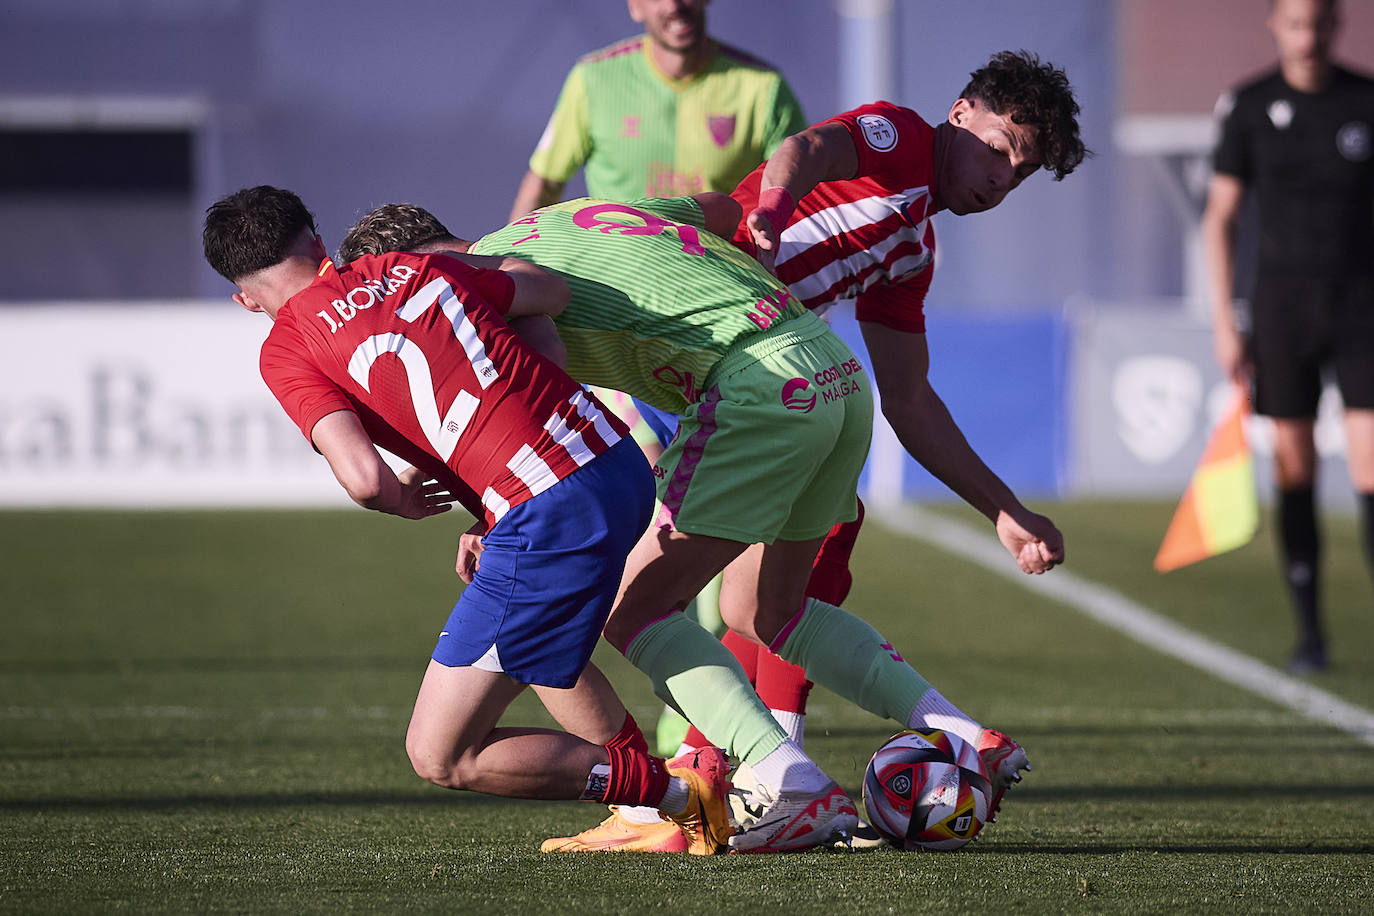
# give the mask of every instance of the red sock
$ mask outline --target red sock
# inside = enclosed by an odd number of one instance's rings
[[[863,503],[858,501],[858,517],[853,521],[835,525],[824,540],[813,564],[813,571],[807,586],[805,595],[836,606],[842,605],[852,585],[852,574],[849,568],[849,563],[864,517]]]
[[[689,726],[688,732],[684,737],[682,743],[692,748],[699,748],[711,746],[711,742],[694,726]]]
[[[813,684],[807,677],[804,668],[788,662],[764,648],[759,646],[758,678],[755,687],[760,698],[770,710],[779,710],[804,716],[806,709],[806,701]]]
[[[608,741],[605,746],[609,749],[626,749],[648,755],[648,748],[647,741],[631,714],[627,711],[625,720],[619,732]]]
[[[722,638],[722,642],[736,658],[744,669],[747,677],[751,684],[755,682],[757,674],[757,644],[731,630],[727,630]]]
[[[607,746],[610,759],[610,771],[604,795],[601,800],[604,804],[646,805],[656,806],[668,789],[669,775],[663,759],[627,748]]]

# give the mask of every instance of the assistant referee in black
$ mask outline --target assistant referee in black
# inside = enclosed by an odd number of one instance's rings
[[[1224,95],[1217,105],[1222,126],[1202,226],[1211,301],[1215,356],[1224,372],[1237,381],[1252,383],[1255,411],[1274,420],[1281,557],[1298,619],[1299,639],[1288,668],[1303,674],[1327,668],[1328,656],[1319,603],[1320,542],[1314,497],[1317,462],[1314,426],[1323,373],[1333,373],[1342,398],[1349,473],[1359,499],[1366,562],[1374,572],[1374,80],[1333,63],[1331,49],[1340,24],[1338,0],[1271,0],[1267,24],[1277,45],[1279,66]],[[1258,206],[1258,261],[1251,294],[1249,328],[1239,327],[1234,306],[1235,229],[1246,192],[1254,193]]]

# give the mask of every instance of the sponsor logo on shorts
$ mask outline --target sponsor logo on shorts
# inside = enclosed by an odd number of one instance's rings
[[[880,115],[864,115],[857,118],[857,123],[861,129],[866,142],[874,151],[885,152],[892,150],[898,143],[898,134],[896,128],[890,120]]]
[[[829,403],[840,400],[863,390],[860,380],[864,373],[863,367],[856,357],[815,373],[812,380],[821,390],[822,403]]]
[[[797,377],[784,382],[781,393],[781,400],[786,409],[808,413],[814,408],[817,396],[813,393],[808,397],[804,394],[810,387],[808,379]]]
[[[1337,147],[1342,156],[1350,162],[1363,162],[1369,160],[1374,149],[1374,145],[1371,141],[1371,126],[1361,121],[1354,121],[1343,125],[1337,133]]]

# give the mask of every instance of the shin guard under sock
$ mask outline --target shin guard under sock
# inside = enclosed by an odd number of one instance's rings
[[[841,609],[815,599],[807,599],[804,610],[776,638],[773,649],[781,657],[804,668],[813,680],[874,714],[897,721],[905,726],[922,697],[931,687],[872,626]]]
[[[805,669],[789,662],[760,646],[758,657],[758,674],[755,687],[762,701],[771,710],[800,715],[805,715],[806,701],[813,684],[807,677]]]
[[[663,760],[628,748],[608,748],[610,766],[604,794],[599,801],[608,804],[643,805],[657,805],[667,790],[670,777]]]
[[[646,739],[631,714],[627,712],[626,717],[619,732],[608,741],[605,746],[609,749],[622,748],[648,755],[649,751]]]
[[[759,700],[738,662],[718,640],[677,611],[649,624],[637,633],[625,649],[625,658],[650,677],[656,694],[697,725],[711,743],[751,764],[767,755],[786,739],[786,734]]]
[[[722,644],[727,648],[740,664],[751,684],[755,684],[759,653],[764,650],[756,644],[731,630],[726,630],[721,639]],[[711,743],[696,726],[691,725],[682,741],[683,746],[694,748],[709,746]]]

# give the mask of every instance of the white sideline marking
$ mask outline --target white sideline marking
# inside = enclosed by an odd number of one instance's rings
[[[907,505],[875,505],[870,508],[877,519],[904,533],[969,560],[1032,591],[1045,595],[1133,638],[1163,654],[1170,655],[1220,679],[1352,735],[1367,744],[1374,745],[1374,713],[1292,677],[1253,658],[1185,628],[1114,591],[1061,568],[1042,576],[1028,576],[1020,571],[998,540],[965,524]]]

